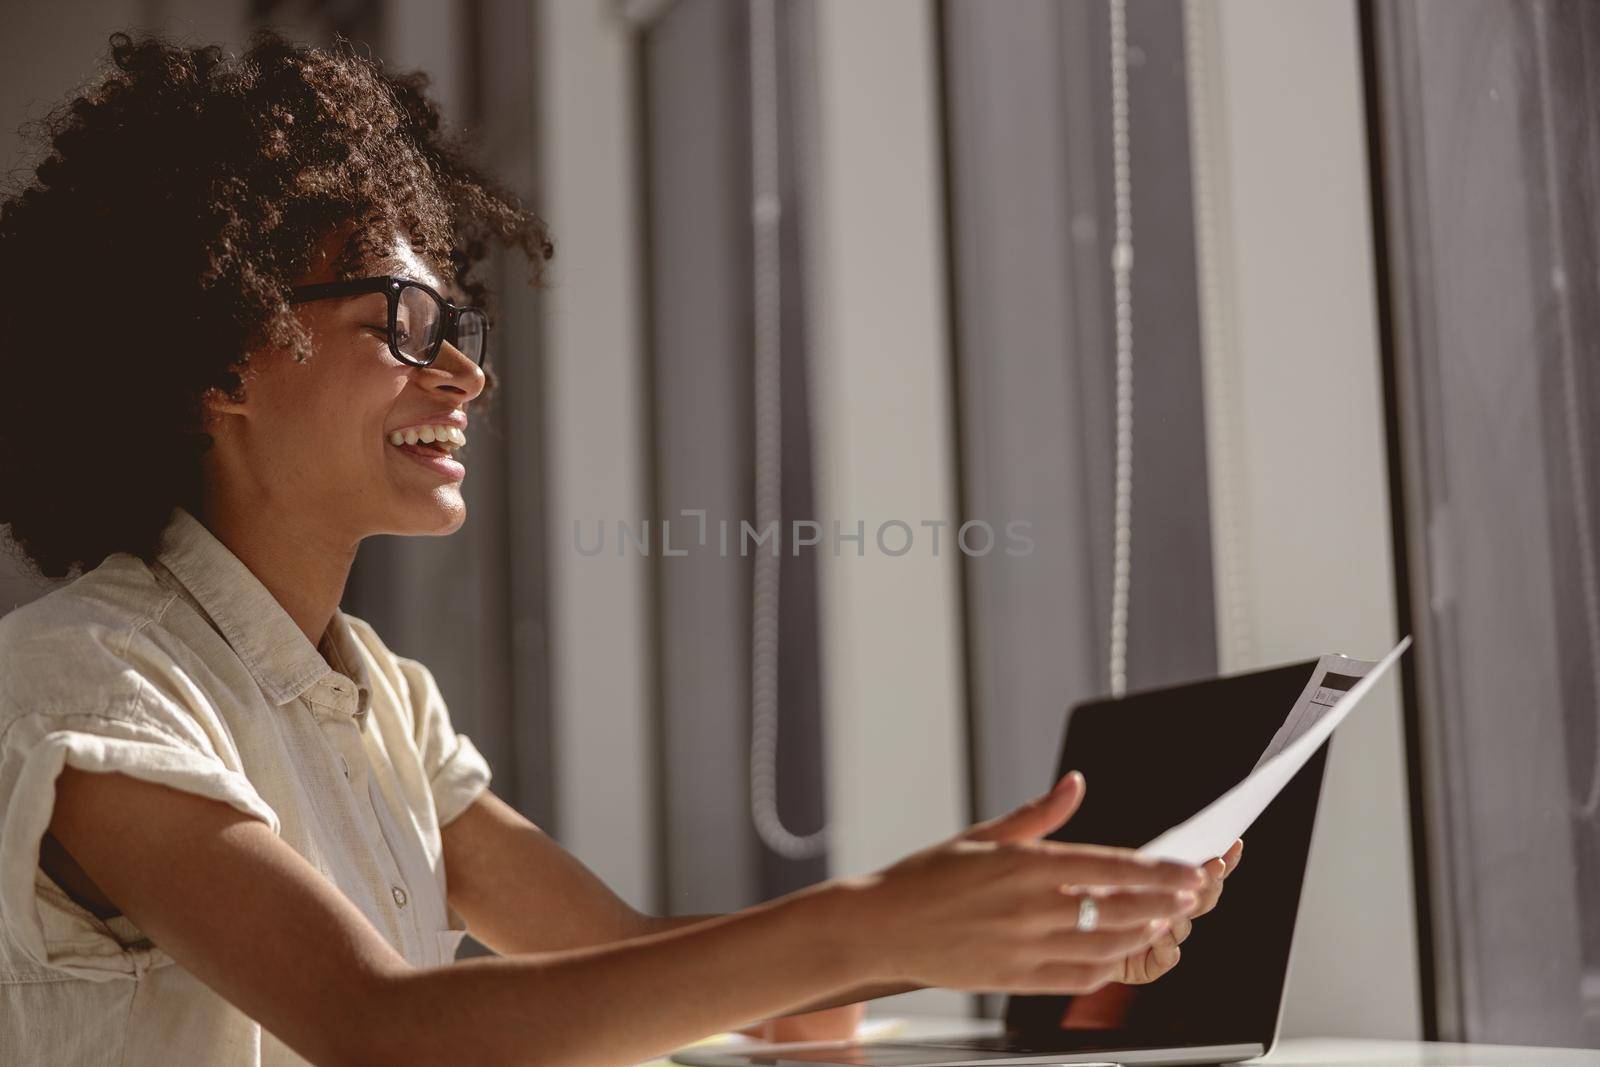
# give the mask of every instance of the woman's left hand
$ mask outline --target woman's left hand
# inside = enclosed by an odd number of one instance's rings
[[[1192,931],[1192,920],[1207,913],[1215,907],[1221,895],[1224,881],[1238,866],[1242,857],[1243,839],[1236,841],[1222,857],[1210,861],[1203,866],[1208,882],[1198,893],[1199,898],[1192,913],[1174,921],[1170,929],[1148,947],[1124,958],[1121,974],[1112,981],[1130,985],[1146,984],[1164,975],[1177,964],[1181,954],[1179,947]]]

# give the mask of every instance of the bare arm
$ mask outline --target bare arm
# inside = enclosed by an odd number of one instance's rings
[[[301,1054],[318,1063],[534,1062],[569,1067],[634,1063],[712,1032],[792,1011],[867,985],[905,982],[970,990],[1084,993],[1110,982],[1125,956],[1148,945],[1193,903],[1204,876],[1195,869],[1143,860],[1124,850],[1052,844],[1037,839],[1067,819],[1082,798],[1083,780],[1074,777],[1015,813],[923,850],[869,877],[829,882],[742,912],[608,944],[418,969],[407,964],[339,890],[263,824],[223,804],[113,773],[67,771],[58,778],[51,832],[92,883],[174,959]],[[1102,886],[1101,925],[1091,933],[1074,929],[1075,895]]]
[[[662,917],[641,913],[627,904],[580,861],[510,806],[487,792],[442,831],[450,900],[481,940],[503,953],[540,951],[608,943],[625,938],[690,928],[725,916],[705,915]],[[815,1015],[812,1020],[798,1020],[809,1035],[845,1038],[854,1029],[855,1018],[830,1009],[925,988],[924,984],[900,981],[869,981],[824,995],[787,1012],[786,1016]],[[1177,963],[1177,946],[1188,935],[1189,918],[1179,917],[1158,940],[1124,960],[1120,982],[1149,982]],[[1238,858],[1232,849],[1228,858],[1207,866],[1208,881],[1194,914],[1202,914],[1215,904],[1222,876]],[[1038,829],[1038,816],[1025,809],[985,828],[973,828],[978,837],[1007,838],[1020,814],[1024,833]],[[528,907],[530,898],[541,901],[538,909]]]
[[[464,962],[447,968],[412,969],[337,889],[263,824],[222,804],[116,774],[95,774],[66,769],[58,780],[52,833],[114,903],[169,955],[308,1059],[324,1064],[461,1062],[618,1065],[633,1062],[844,988],[852,981],[853,961],[814,940],[825,901],[817,894],[795,896],[733,916],[604,946]],[[626,1004],[628,1025],[617,1026],[616,1006]]]
[[[442,831],[449,900],[480,941],[504,954],[535,952],[605,944],[628,938],[688,928],[723,916],[709,915],[661,917],[641,913],[626,903],[584,864],[504,801],[486,791]],[[808,1013],[924,987],[910,983],[872,983],[837,992],[802,1006],[790,1014]]]
[[[922,984],[903,982],[872,982],[853,986],[840,992],[828,995],[806,1004],[795,1010],[792,1014],[807,1013],[928,988]],[[654,917],[649,919],[653,931],[680,929],[721,917],[716,915]]]
[[[576,857],[504,801],[486,791],[441,830],[449,903],[466,921],[474,937],[502,954],[528,953],[605,944],[669,928],[630,906]]]

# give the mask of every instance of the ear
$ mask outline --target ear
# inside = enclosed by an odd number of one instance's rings
[[[234,391],[238,399],[232,397],[219,387],[208,388],[201,396],[202,417],[209,424],[227,415],[250,415],[248,385],[256,370],[247,362],[234,364],[230,369],[239,376],[240,386]]]
[[[201,401],[202,414],[208,425],[225,415],[232,414],[242,415],[247,413],[247,402],[230,399],[221,389],[214,387],[208,389],[202,394]]]

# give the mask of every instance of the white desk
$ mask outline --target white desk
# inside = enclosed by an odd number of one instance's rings
[[[1600,1067],[1600,1051],[1592,1050],[1349,1039],[1291,1039],[1282,1042],[1268,1057],[1248,1062],[1282,1067],[1456,1067]]]
[[[1381,1040],[1300,1038],[1282,1041],[1269,1056],[1246,1062],[1271,1067],[1600,1067],[1600,1050],[1564,1049],[1540,1047],[1476,1045]],[[994,1020],[909,1018],[902,1029],[884,1040],[998,1033],[1001,1024]]]

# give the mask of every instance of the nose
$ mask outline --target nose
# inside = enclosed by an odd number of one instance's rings
[[[439,351],[433,363],[427,367],[415,368],[415,373],[427,389],[465,398],[466,402],[476,399],[486,386],[486,375],[477,364],[449,342],[441,342]]]

